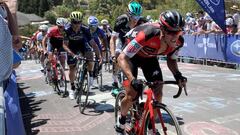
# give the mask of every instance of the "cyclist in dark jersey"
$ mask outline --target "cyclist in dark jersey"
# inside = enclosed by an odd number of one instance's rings
[[[85,26],[81,23],[83,18],[83,16],[81,12],[75,11],[70,14],[70,16],[71,22],[70,27],[66,29],[65,33],[63,46],[64,48],[68,53],[68,59],[67,61],[70,69],[69,74],[70,81],[71,85],[71,90],[69,90],[69,95],[70,99],[74,99],[74,92],[75,88],[74,83],[75,78],[76,66],[75,66],[77,61],[75,57],[80,54],[88,59],[93,59],[93,56],[92,47],[101,63],[102,60],[101,55],[96,43],[92,37],[90,30],[87,26]],[[93,70],[94,62],[88,62],[88,70],[90,74],[90,85],[92,85],[93,79]]]
[[[111,55],[113,62],[113,66],[114,64],[112,79],[113,77],[113,83],[112,95],[117,95],[120,89],[119,90],[118,84],[118,80],[117,75],[119,71],[118,65],[116,61],[117,58],[126,44],[125,41],[126,38],[125,35],[131,29],[137,26],[146,22],[142,16],[141,17],[142,11],[142,7],[139,3],[135,1],[132,1],[128,4],[127,13],[119,16],[116,20],[113,33],[112,34],[110,42],[110,49]]]
[[[182,30],[184,26],[184,20],[178,12],[174,11],[167,11],[160,14],[159,23],[148,23],[138,26],[129,32],[127,35],[130,41],[118,58],[118,62],[120,67],[123,71],[127,77],[130,82],[130,86],[125,88],[126,94],[121,103],[121,115],[119,118],[119,125],[117,125],[118,129],[123,129],[118,131],[123,131],[127,113],[133,102],[137,98],[138,90],[144,87],[140,80],[137,79],[138,67],[142,69],[144,75],[147,81],[152,82],[159,81],[163,81],[162,72],[160,68],[158,60],[157,55],[167,55],[167,63],[168,67],[173,74],[180,87],[185,87],[186,82],[187,78],[182,75],[178,68],[177,63],[176,56],[178,51],[183,45]],[[160,103],[162,100],[162,85],[157,84],[156,89],[156,97]],[[149,130],[150,134],[152,134],[152,130]]]

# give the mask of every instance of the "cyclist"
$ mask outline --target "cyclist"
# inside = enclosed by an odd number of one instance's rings
[[[56,22],[56,26],[51,27],[48,32],[46,36],[43,39],[42,43],[44,51],[44,54],[48,54],[48,59],[44,62],[44,66],[46,66],[47,70],[50,70],[51,63],[53,59],[53,53],[56,49],[59,53],[57,54],[62,54],[59,52],[64,52],[65,50],[63,48],[63,40],[64,28],[67,23],[67,19],[65,18],[57,18]],[[61,65],[62,65],[64,69],[65,66],[65,56],[63,55],[59,55]],[[50,82],[52,81],[50,80],[49,80]]]
[[[49,25],[47,25],[43,24],[45,25],[41,25],[39,26],[39,30],[40,32],[36,35],[36,39],[37,43],[36,41],[38,53],[40,54],[40,61],[43,69],[44,67],[44,61],[45,57],[44,56],[44,52],[42,44],[42,41],[44,37],[47,33],[49,27],[47,26]]]
[[[104,31],[107,37],[108,40],[108,44],[110,42],[112,31],[111,26],[110,28],[109,23],[107,19],[103,19],[102,21],[101,19],[101,24],[100,28]]]
[[[75,59],[78,54],[81,54],[88,59],[93,59],[93,56],[92,47],[100,61],[102,60],[100,52],[98,47],[91,35],[90,31],[88,27],[82,24],[83,15],[81,12],[75,11],[70,14],[70,20],[71,22],[70,27],[66,29],[65,33],[63,46],[64,48],[68,53],[68,59],[67,61],[70,69],[69,74],[70,81],[71,85],[71,90],[69,91],[69,95],[70,99],[74,99],[74,93],[75,87],[74,82],[75,78],[76,66],[76,59]],[[93,70],[94,62],[88,62],[88,70],[90,74],[90,85],[92,85],[93,81]]]
[[[97,44],[102,56],[103,56],[103,52],[104,52],[108,45],[107,36],[106,36],[104,31],[103,30],[99,28],[98,23],[99,25],[98,19],[94,16],[89,16],[88,20],[88,24],[90,31],[91,34],[94,39],[94,40],[96,43]],[[100,69],[101,71],[101,64],[95,64],[94,73],[94,77],[98,77],[97,76]],[[97,65],[100,66],[96,69],[98,69],[98,71],[95,70]]]
[[[114,33],[113,31],[112,36],[110,42],[110,49],[111,55],[113,62],[113,68],[114,66],[112,78],[113,78],[113,83],[112,95],[117,95],[119,90],[118,85],[118,81],[117,77],[118,71],[118,66],[116,62],[116,60],[121,51],[124,46],[125,42],[125,34],[131,29],[143,23],[145,23],[145,21],[143,17],[141,17],[142,11],[142,7],[139,3],[135,1],[131,1],[128,5],[127,12],[126,14],[121,15],[118,17],[117,17],[114,28]]]
[[[181,15],[176,11],[167,11],[160,14],[159,23],[146,23],[137,27],[130,31],[127,35],[131,40],[121,53],[118,58],[119,65],[122,70],[125,74],[130,82],[130,86],[125,88],[126,94],[121,103],[121,116],[119,116],[119,122],[116,126],[116,130],[121,133],[123,133],[127,113],[129,109],[132,105],[133,101],[137,99],[137,95],[141,93],[137,90],[143,89],[143,85],[141,81],[137,79],[137,75],[138,67],[141,68],[146,79],[146,80],[150,82],[163,81],[162,72],[160,68],[158,60],[157,55],[167,55],[167,63],[168,67],[173,74],[180,87],[185,87],[186,81],[186,77],[182,76],[182,75],[178,68],[177,63],[177,52],[183,45],[182,29],[183,29],[185,23]],[[155,88],[156,92],[155,94],[158,101],[161,102],[162,100],[162,85],[156,84]],[[149,134],[152,134],[151,125],[150,127]]]
[[[103,19],[102,21],[101,19],[101,24],[100,29],[102,29],[104,31],[107,38],[108,45],[106,49],[105,47],[105,51],[102,52],[103,55],[106,63],[110,63],[110,54],[108,53],[109,51],[109,47],[110,49],[109,45],[112,33],[112,30],[110,26],[109,27],[109,23],[107,19]]]

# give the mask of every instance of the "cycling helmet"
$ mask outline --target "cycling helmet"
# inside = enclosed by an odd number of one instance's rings
[[[70,19],[76,21],[82,21],[83,18],[83,14],[82,13],[78,11],[75,11],[70,14]]]
[[[134,1],[130,2],[128,5],[128,9],[127,9],[129,14],[132,15],[136,16],[140,16],[142,13],[142,7],[138,2]]]
[[[65,26],[67,23],[67,19],[60,17],[62,18],[57,18],[56,23],[56,25],[61,26]]]
[[[102,21],[101,19],[101,24],[104,25],[108,25],[109,24],[108,20],[104,19]]]
[[[46,32],[48,29],[48,25],[43,24],[45,25],[40,25],[39,28],[39,30],[44,31]]]
[[[166,30],[171,31],[181,31],[183,28],[185,24],[185,22],[183,18],[179,12],[175,11],[166,11],[162,13],[161,13],[159,17],[159,22],[162,27]]]
[[[226,24],[227,26],[231,26],[235,23],[234,22],[233,18],[227,18],[226,20]]]
[[[93,26],[98,26],[98,22],[99,23],[97,18],[94,16],[89,16],[88,21],[88,25]]]

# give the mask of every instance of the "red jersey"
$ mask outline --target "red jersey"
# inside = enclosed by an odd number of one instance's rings
[[[49,37],[51,45],[55,48],[57,48],[62,47],[63,41],[63,36],[60,31],[59,32],[58,26],[54,26],[50,28],[47,34],[47,37]]]
[[[181,47],[177,47],[183,45],[184,44],[179,41],[177,41],[177,44],[178,46],[174,48],[168,46],[168,47],[164,52],[160,54],[158,53],[162,46],[161,45],[160,34],[161,32],[159,23],[146,23],[136,27],[128,32],[126,35],[131,41],[125,48],[123,51],[127,56],[131,58],[132,57],[136,54],[142,57],[155,57],[158,55],[167,55],[172,53],[178,49]]]

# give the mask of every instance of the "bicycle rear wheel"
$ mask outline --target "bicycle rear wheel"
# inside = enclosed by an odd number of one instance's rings
[[[155,127],[158,133],[155,135],[182,135],[181,129],[178,122],[176,118],[173,114],[167,107],[166,105],[162,104],[157,104],[156,107],[157,111],[160,113],[160,117],[159,114],[155,119]],[[145,120],[145,122],[144,135],[148,135],[149,125],[151,122],[150,116],[150,112],[149,111]]]
[[[79,109],[82,114],[83,114],[85,109],[88,104],[88,99],[90,87],[90,76],[89,72],[85,71],[83,72],[82,72],[85,76],[83,80],[82,79],[80,86],[81,84],[78,97],[77,101],[78,100]]]

